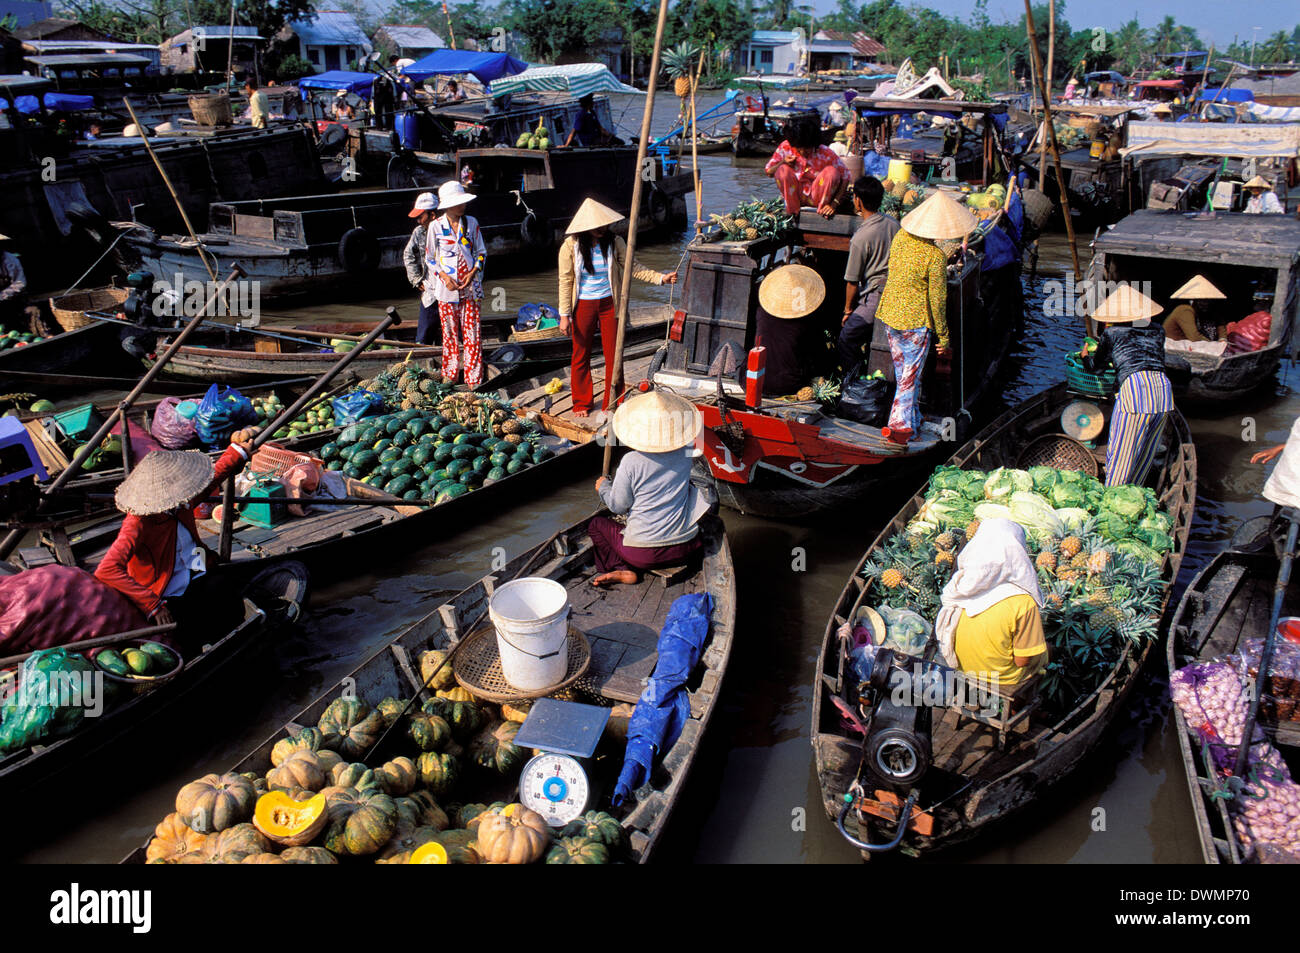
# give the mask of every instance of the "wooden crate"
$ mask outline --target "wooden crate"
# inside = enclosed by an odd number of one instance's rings
[[[36,449],[38,456],[50,477],[65,470],[71,461],[49,436],[39,420],[29,420],[23,424],[29,434]]]
[[[688,248],[689,257],[683,291],[683,309],[686,314],[681,341],[671,346],[667,367],[700,373],[707,372],[711,360],[726,343],[733,342],[746,352],[752,346],[759,277],[771,263],[772,254],[781,246],[771,238],[740,242],[693,241]]]

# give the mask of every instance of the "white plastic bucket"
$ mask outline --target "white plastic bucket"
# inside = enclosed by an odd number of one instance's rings
[[[495,627],[503,674],[507,682],[517,690],[528,691],[546,688],[562,681],[567,671],[568,649],[568,620],[570,609],[566,590],[558,582],[542,577],[527,577],[504,584],[492,596],[489,603],[489,615]]]

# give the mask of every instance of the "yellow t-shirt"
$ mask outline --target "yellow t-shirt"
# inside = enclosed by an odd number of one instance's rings
[[[1019,594],[1002,600],[972,618],[964,610],[956,628],[954,648],[962,671],[990,681],[996,678],[999,686],[1016,685],[1035,672],[1043,660],[1037,660],[1023,667],[1015,665],[1014,657],[1031,658],[1046,654],[1047,647],[1040,613],[1032,597],[1026,594]]]

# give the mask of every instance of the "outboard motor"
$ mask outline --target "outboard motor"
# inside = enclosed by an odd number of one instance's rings
[[[120,317],[136,326],[122,329],[120,338],[122,349],[134,357],[144,360],[156,349],[156,335],[148,329],[164,324],[156,312],[155,303],[158,296],[154,290],[155,281],[152,273],[143,271],[129,273],[126,284],[131,290],[120,310]]]
[[[864,742],[864,762],[871,775],[883,786],[904,794],[921,780],[931,764],[931,705],[937,691],[943,691],[943,667],[932,662],[919,662],[880,646],[875,652],[870,674],[859,690],[861,705],[872,713],[867,737]]]

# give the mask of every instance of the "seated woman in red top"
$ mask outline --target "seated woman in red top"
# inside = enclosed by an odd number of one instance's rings
[[[144,457],[114,493],[117,507],[127,514],[116,539],[94,573],[96,578],[128,597],[154,625],[178,622],[181,636],[191,640],[196,629],[200,635],[225,625],[226,614],[220,600],[209,594],[205,579],[211,553],[200,541],[192,509],[245,467],[252,451],[252,441],[258,430],[250,428],[233,434],[231,446],[214,463],[206,454],[196,451],[155,451]]]
[[[821,143],[821,124],[810,115],[791,119],[785,126],[786,140],[780,144],[765,167],[765,173],[775,179],[780,190],[787,214],[797,216],[801,207],[811,206],[827,219],[834,214],[850,183],[850,172],[836,153]]]

